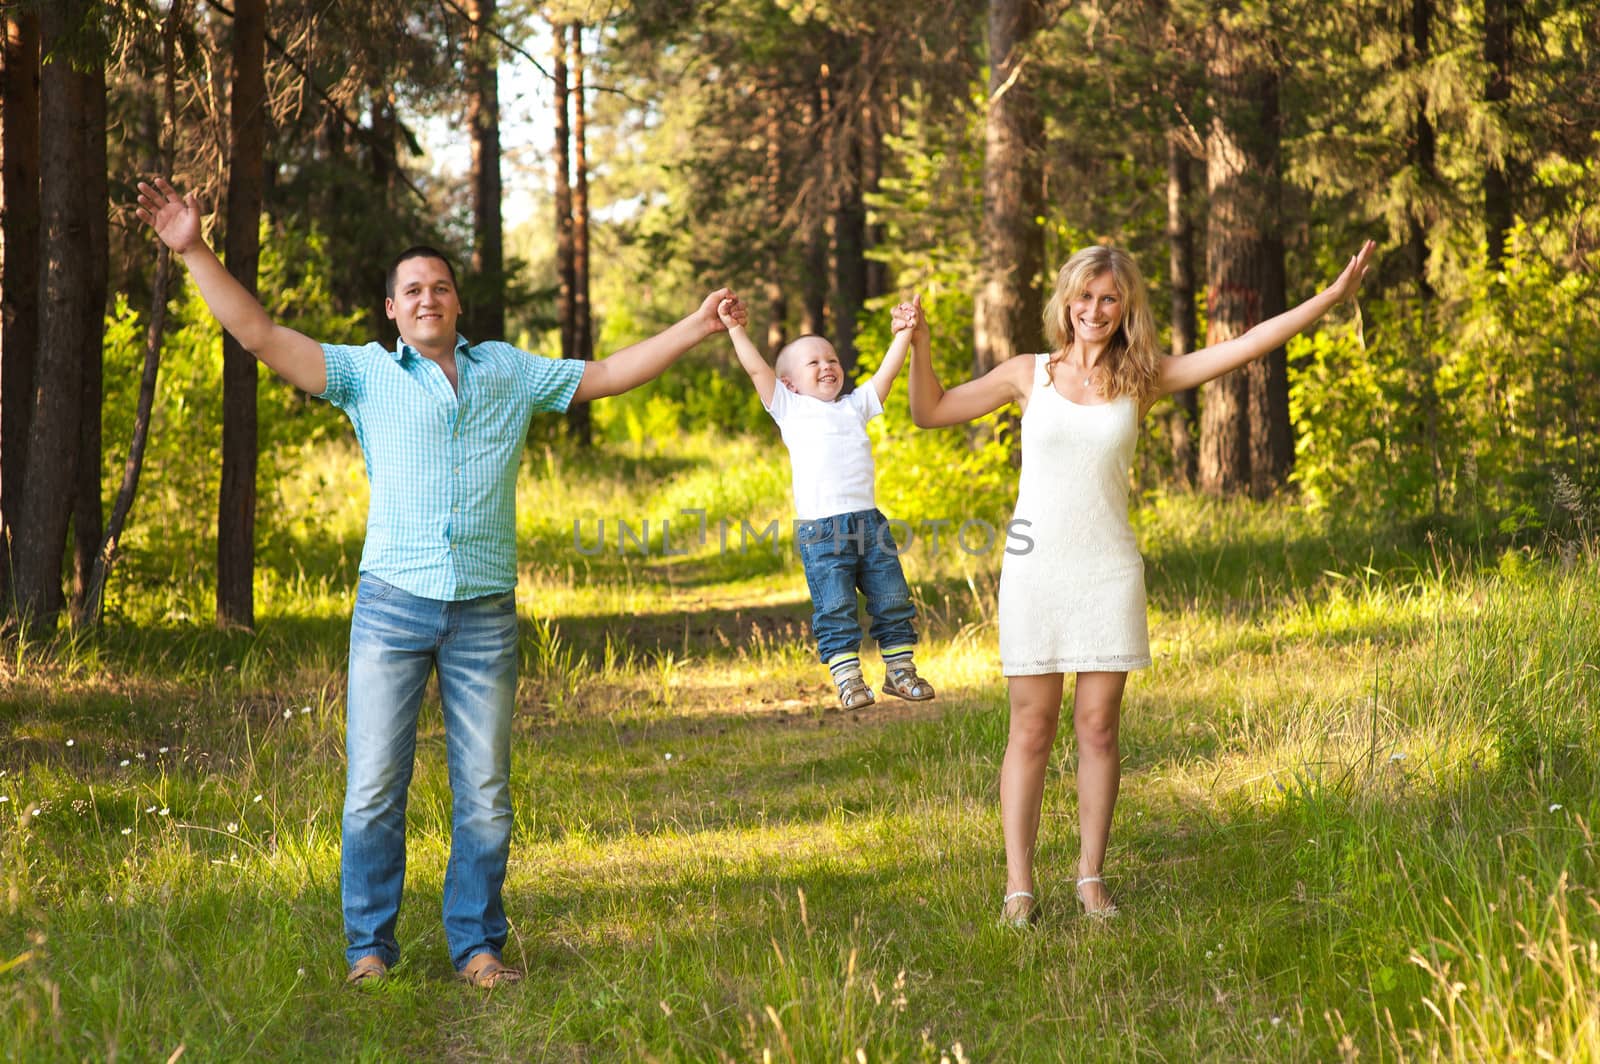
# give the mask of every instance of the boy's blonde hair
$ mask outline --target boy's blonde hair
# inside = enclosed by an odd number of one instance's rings
[[[1053,352],[1046,369],[1053,381],[1053,367],[1071,346],[1075,337],[1069,304],[1086,290],[1091,281],[1110,272],[1122,301],[1122,316],[1118,329],[1098,363],[1095,381],[1096,391],[1109,399],[1127,395],[1140,401],[1154,389],[1159,361],[1158,336],[1150,308],[1146,286],[1134,259],[1121,249],[1097,245],[1078,250],[1059,271],[1055,289],[1043,312],[1044,332]]]

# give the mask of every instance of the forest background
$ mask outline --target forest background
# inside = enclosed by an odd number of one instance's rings
[[[1374,594],[1421,571],[1469,599],[1476,579],[1545,580],[1553,594],[1592,567],[1600,374],[1600,18],[1578,0],[1361,0],[1355,3],[741,0],[551,5],[492,0],[15,1],[4,4],[0,298],[0,598],[8,618],[6,772],[58,770],[64,803],[75,775],[38,744],[84,709],[41,694],[75,675],[93,692],[140,671],[152,637],[183,659],[250,657],[251,633],[335,601],[359,551],[359,531],[334,534],[365,486],[342,414],[278,381],[222,336],[182,274],[132,215],[134,179],[165,172],[211,207],[210,241],[278,320],[330,343],[393,338],[381,310],[382,268],[403,245],[431,242],[456,256],[470,338],[502,337],[549,356],[598,357],[678,319],[721,283],[740,290],[766,352],[807,331],[827,334],[854,371],[870,371],[888,343],[887,307],[921,291],[946,384],[1043,345],[1038,316],[1057,267],[1078,246],[1110,242],[1136,255],[1174,354],[1230,337],[1324,285],[1365,237],[1382,247],[1359,304],[1264,360],[1152,412],[1134,474],[1139,524],[1152,562],[1199,534],[1181,515],[1227,530],[1271,515],[1286,531],[1335,545],[1323,572],[1249,553],[1213,570],[1228,602],[1271,607],[1270,585],[1323,600],[1336,569]],[[781,515],[783,483],[770,425],[725,344],[704,344],[652,386],[532,427],[527,475],[574,508],[541,532],[518,531],[598,583],[674,581],[648,565],[577,559],[599,521],[634,523],[703,507],[712,522]],[[1015,486],[1015,424],[1002,413],[971,432],[917,432],[898,389],[875,428],[882,508],[920,530],[940,521],[1005,523]],[[928,586],[971,588],[948,633],[986,632],[984,568],[929,560]],[[1533,765],[1574,738],[1521,721],[1495,740]],[[506,143],[502,112],[533,98],[549,141]],[[560,660],[559,593],[538,609],[537,661]],[[1594,959],[1564,1014],[1595,1044]],[[727,558],[711,568],[734,585],[788,568]],[[1412,1043],[1377,1011],[1356,1045]],[[562,474],[618,486],[590,496],[562,496]],[[505,183],[538,190],[507,227]],[[11,851],[20,863],[31,809],[19,796]],[[1580,678],[1594,673],[1593,637],[1574,646]],[[1593,898],[1557,907],[1594,928]],[[23,928],[30,903],[13,891],[11,913]],[[511,103],[505,86],[532,84],[538,93]],[[16,991],[23,1031],[34,991]],[[660,474],[654,494],[623,492]],[[593,631],[595,661],[613,644]]]

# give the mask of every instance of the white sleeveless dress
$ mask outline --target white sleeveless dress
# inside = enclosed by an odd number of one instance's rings
[[[1037,355],[1031,396],[1021,421],[1022,461],[1017,504],[1003,562],[999,590],[999,645],[1004,675],[1015,676],[1095,671],[1124,672],[1150,666],[1143,564],[1128,518],[1129,479],[1138,431],[1138,407],[1134,398],[1123,396],[1101,405],[1077,405],[1057,393],[1046,372],[1048,354]]]

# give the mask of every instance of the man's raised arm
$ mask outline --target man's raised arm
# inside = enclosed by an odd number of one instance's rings
[[[277,374],[301,390],[316,395],[326,390],[326,363],[321,345],[307,336],[273,322],[259,302],[226,269],[201,236],[201,213],[194,194],[182,195],[168,182],[159,177],[153,186],[140,181],[138,216],[153,228],[160,239],[183,260],[207,306],[220,325],[246,349]]]

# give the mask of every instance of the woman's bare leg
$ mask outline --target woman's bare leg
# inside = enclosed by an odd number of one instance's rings
[[[1077,675],[1074,697],[1074,722],[1078,751],[1077,785],[1079,800],[1080,834],[1079,878],[1099,876],[1102,872],[1120,780],[1119,722],[1120,707],[1127,679],[1127,673],[1082,672]],[[1111,906],[1111,898],[1103,883],[1087,883],[1080,886],[1079,894],[1087,911],[1094,912]]]
[[[1000,775],[1000,799],[1007,865],[1006,895],[1021,891],[1034,893],[1033,864],[1041,816],[1044,779],[1057,730],[1062,706],[1063,674],[1008,677],[1010,698],[1009,736]],[[1007,906],[1005,916],[1025,916],[1033,907],[1027,899],[1019,899]]]

